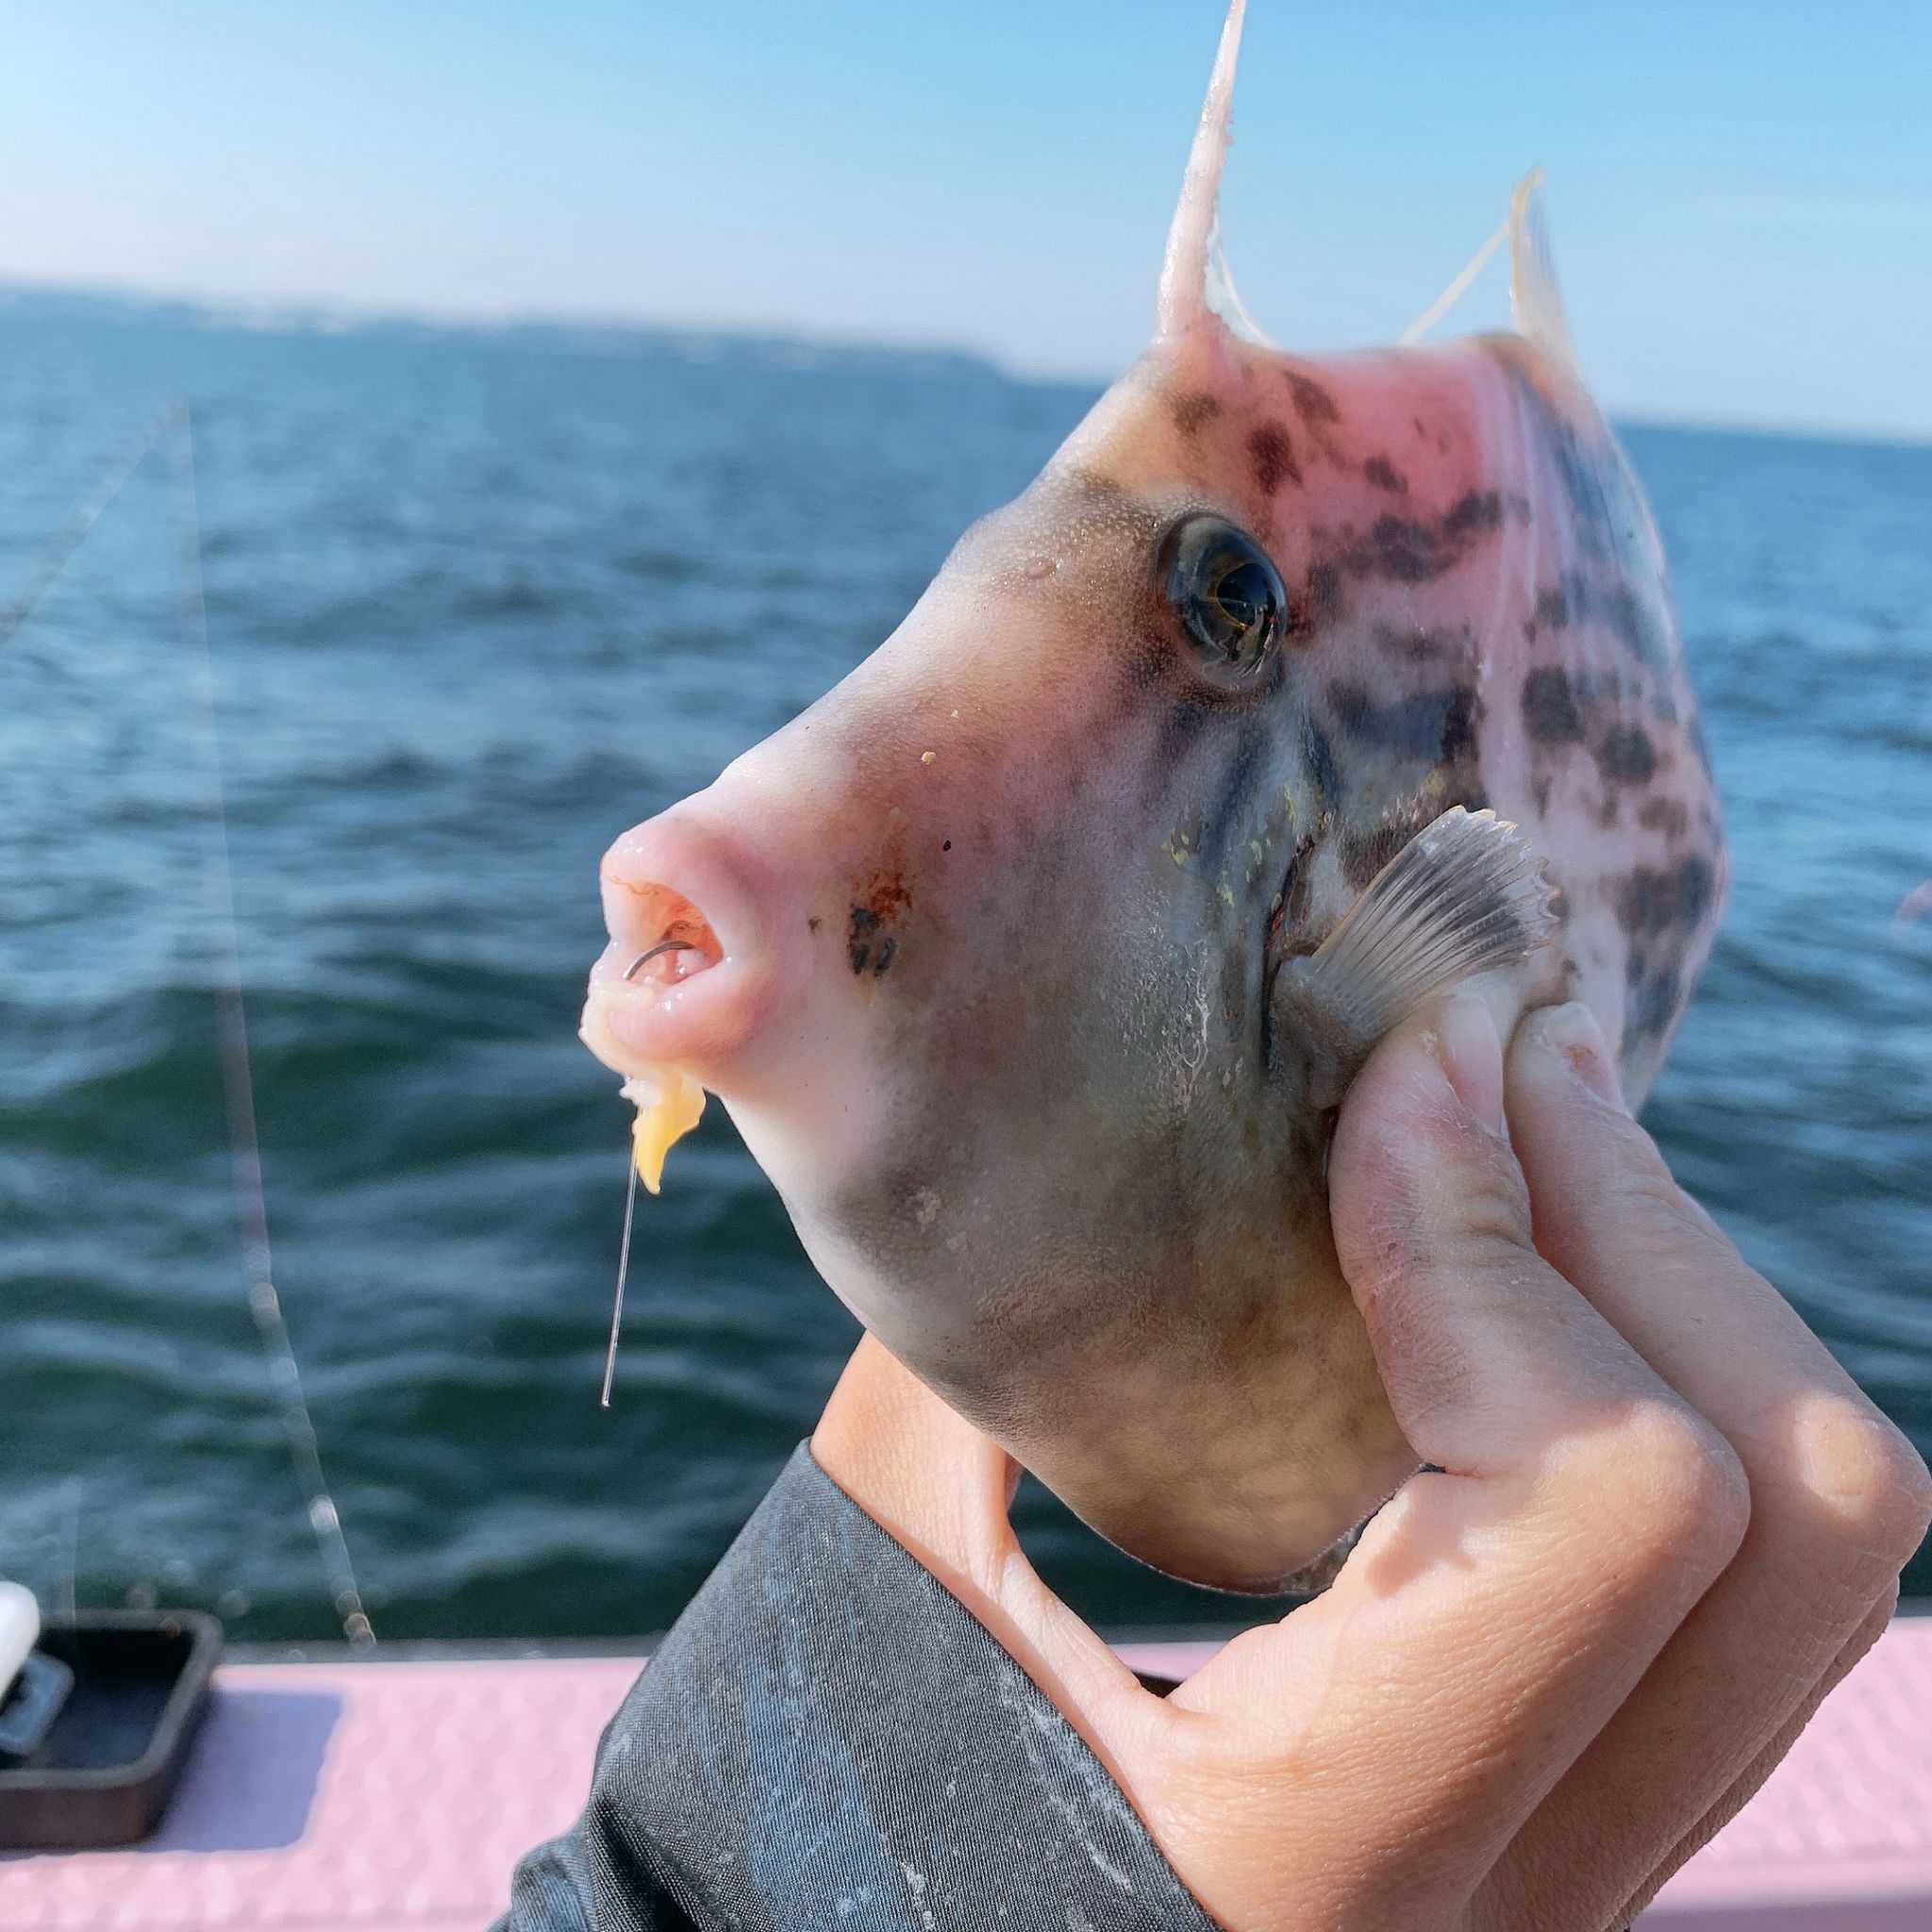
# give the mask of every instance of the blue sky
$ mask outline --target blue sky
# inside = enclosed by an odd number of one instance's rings
[[[670,7],[648,0],[333,0],[329,2],[66,0],[9,9],[0,80],[0,281],[108,285],[234,300],[317,302],[356,311],[626,318],[980,346],[1023,370],[1107,376],[1146,340],[1160,245],[1219,25],[1219,0],[724,1]],[[1252,0],[1224,215],[1229,256],[1249,308],[1277,341],[1315,349],[1390,338],[1424,308],[1495,224],[1514,175],[1543,162],[1557,254],[1584,364],[1607,404],[1629,414],[1932,434],[1932,8],[1919,0],[1718,0],[1332,5]],[[1474,325],[1502,312],[1493,272],[1464,311]]]

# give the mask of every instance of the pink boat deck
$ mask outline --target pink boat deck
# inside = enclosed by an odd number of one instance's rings
[[[136,1850],[0,1858],[0,1927],[6,1932],[479,1932],[505,1905],[512,1864],[529,1845],[565,1826],[582,1805],[597,1735],[640,1669],[635,1657],[229,1665],[219,1674],[214,1705],[161,1834]],[[1670,1885],[1641,1925],[1724,1932],[1932,1932],[1932,1617],[1902,1619],[1838,1691],[1756,1801]],[[1211,1643],[1124,1644],[1136,1668],[1183,1677],[1213,1652]]]

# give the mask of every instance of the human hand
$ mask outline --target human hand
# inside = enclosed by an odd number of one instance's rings
[[[1032,1571],[1007,1520],[1018,1466],[866,1338],[841,1381],[812,1442],[820,1466],[945,1584],[1023,1665],[1098,1754],[1194,1896],[1230,1932],[1570,1932],[1623,1926],[1762,1783],[1823,1698],[1882,1631],[1932,1507],[1925,1465],[1674,1180],[1623,1106],[1600,1033],[1578,1005],[1532,1014],[1504,1056],[1483,1004],[1465,992],[1397,1030],[1356,1081],[1340,1120],[1329,1176],[1337,1245],[1398,1418],[1420,1457],[1444,1473],[1418,1474],[1374,1517],[1326,1594],[1236,1640],[1166,1699],[1151,1694]]]

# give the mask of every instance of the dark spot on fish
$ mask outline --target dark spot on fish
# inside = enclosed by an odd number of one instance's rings
[[[1629,585],[1619,581],[1607,586],[1582,572],[1568,572],[1557,585],[1543,587],[1538,593],[1534,617],[1540,627],[1561,632],[1573,623],[1594,620],[1602,624],[1646,669],[1657,674],[1668,668],[1670,645],[1669,623],[1654,600],[1639,595]],[[1665,694],[1671,716],[1675,712]]]
[[[1597,764],[1607,783],[1624,786],[1641,786],[1649,783],[1657,768],[1655,750],[1648,733],[1639,725],[1615,725],[1607,732],[1596,751]]]
[[[1508,375],[1521,398],[1546,458],[1557,475],[1572,511],[1573,540],[1578,552],[1637,581],[1646,580],[1654,571],[1643,539],[1645,517],[1635,480],[1614,442],[1581,429],[1541,388],[1521,338],[1494,334],[1483,339],[1484,345]],[[1654,614],[1634,635],[1643,638],[1654,625]],[[1645,661],[1660,669],[1660,659],[1646,655]]]
[[[1102,472],[1083,464],[1072,466],[1065,474],[1068,491],[1097,506],[1109,507],[1124,504],[1130,500],[1126,490],[1119,481]]]
[[[1477,750],[1477,728],[1483,709],[1479,693],[1474,686],[1458,685],[1449,691],[1443,714],[1440,756],[1444,760],[1453,762],[1474,755]]]
[[[1689,815],[1683,804],[1675,799],[1658,794],[1645,801],[1638,814],[1639,824],[1647,829],[1658,830],[1673,840],[1683,836],[1689,829]]]
[[[1622,880],[1616,893],[1616,912],[1620,924],[1632,937],[1664,930],[1675,922],[1676,908],[1674,874],[1654,868],[1639,867]]]
[[[882,975],[888,968],[896,950],[896,938],[887,937],[879,944],[873,965],[874,976]]]
[[[1301,644],[1310,641],[1340,617],[1341,605],[1340,572],[1333,563],[1320,562],[1310,565],[1299,595],[1291,594],[1283,636],[1287,642]]]
[[[1158,509],[1113,477],[1085,465],[1075,465],[1057,474],[1056,496],[1061,496],[1068,508],[1083,508],[1106,513],[1124,534],[1151,546],[1166,521],[1166,511]]]
[[[1194,392],[1176,398],[1171,407],[1175,425],[1185,436],[1193,437],[1204,425],[1221,413],[1224,406],[1220,398],[1209,392]]]
[[[815,916],[809,916],[807,921],[808,932],[815,935],[821,926],[821,919]]]
[[[1290,391],[1293,406],[1303,424],[1311,430],[1340,423],[1341,413],[1330,392],[1316,380],[1295,370],[1290,369],[1281,372]]]
[[[1532,794],[1538,814],[1546,814],[1549,808],[1552,788],[1549,777],[1545,774],[1537,774],[1532,781]]]
[[[1674,963],[1667,963],[1651,972],[1642,955],[1634,951],[1626,965],[1626,981],[1629,995],[1626,1007],[1626,1033],[1653,1041],[1669,1032],[1681,1008],[1683,988],[1680,971]]]
[[[1269,722],[1262,714],[1253,712],[1233,721],[1234,742],[1225,747],[1217,762],[1212,795],[1202,804],[1198,816],[1182,829],[1189,854],[1198,856],[1205,870],[1219,876],[1227,870],[1230,853],[1249,839],[1254,798],[1266,782],[1262,768],[1264,759],[1274,748],[1274,735]]]
[[[1363,577],[1382,577],[1411,584],[1433,580],[1457,565],[1475,543],[1498,530],[1504,514],[1500,492],[1470,491],[1434,522],[1388,514],[1376,520],[1366,539],[1357,542],[1344,555],[1344,566],[1354,575]]]
[[[1615,906],[1620,924],[1634,939],[1679,929],[1690,930],[1700,923],[1712,903],[1716,879],[1709,860],[1694,853],[1672,869],[1638,866],[1619,882]]]
[[[1365,890],[1377,874],[1409,841],[1414,835],[1410,829],[1398,825],[1379,827],[1343,841],[1341,857],[1342,870],[1350,884],[1358,891]]]
[[[1485,787],[1478,783],[1466,771],[1460,774],[1445,770],[1445,786],[1439,802],[1443,811],[1458,806],[1473,813],[1490,808],[1492,802]]]
[[[1328,698],[1340,724],[1352,735],[1377,747],[1433,761],[1456,761],[1474,749],[1480,707],[1477,691],[1469,686],[1416,693],[1381,705],[1374,703],[1363,685],[1339,682],[1329,688]]]
[[[949,839],[942,841],[941,851],[949,852],[952,848],[952,841]]]
[[[1547,744],[1579,741],[1584,736],[1583,719],[1570,675],[1563,667],[1539,667],[1526,674],[1522,689],[1522,708],[1525,728],[1533,741]]]
[[[1426,437],[1427,432],[1424,421],[1419,417],[1411,418],[1414,433],[1419,437]]]
[[[1703,855],[1693,854],[1686,858],[1679,869],[1679,895],[1687,924],[1697,924],[1713,903],[1716,880],[1712,864]]]
[[[1618,639],[1646,668],[1660,673],[1668,667],[1670,641],[1668,629],[1651,600],[1640,596],[1626,585],[1622,584],[1598,592],[1592,608]]]
[[[1580,548],[1587,554],[1604,558],[1614,554],[1610,466],[1586,449],[1573,426],[1553,409],[1544,411],[1548,428],[1547,445],[1573,508],[1574,532]]]
[[[1621,801],[1615,793],[1607,792],[1602,797],[1597,808],[1597,822],[1602,828],[1610,829],[1617,826],[1621,820]]]
[[[1412,664],[1435,661],[1444,658],[1459,658],[1469,653],[1473,642],[1472,632],[1467,625],[1452,629],[1431,629],[1422,626],[1399,626],[1378,623],[1374,631],[1374,641],[1380,650],[1400,661]]]
[[[1362,466],[1363,477],[1372,485],[1391,493],[1406,493],[1408,488],[1407,478],[1400,474],[1387,456],[1377,455],[1367,459]]]
[[[1494,491],[1479,491],[1472,490],[1464,494],[1443,516],[1441,526],[1442,536],[1456,541],[1471,534],[1487,534],[1495,530],[1501,524],[1504,507],[1500,493]]]
[[[855,905],[851,910],[848,941],[848,953],[853,973],[858,974],[863,972],[871,958],[871,936],[878,925],[878,918],[869,908]]]
[[[1257,426],[1247,439],[1256,484],[1264,495],[1273,495],[1285,478],[1300,484],[1302,478],[1287,432],[1279,425],[1270,422]]]
[[[1162,770],[1172,770],[1181,762],[1202,731],[1226,711],[1226,701],[1219,695],[1208,693],[1190,687],[1181,687],[1163,716],[1160,753]]]
[[[861,974],[871,962],[876,971],[883,971],[881,960],[889,960],[897,942],[881,930],[896,916],[911,907],[911,888],[901,870],[889,864],[874,874],[859,899],[852,904],[848,931],[848,956],[854,974]]]

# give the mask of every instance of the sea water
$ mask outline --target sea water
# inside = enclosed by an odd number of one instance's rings
[[[380,1635],[602,1636],[662,1627],[694,1589],[819,1409],[858,1331],[806,1262],[774,1196],[715,1107],[641,1212],[615,1407],[595,1405],[623,1200],[628,1109],[574,1036],[586,969],[601,944],[595,864],[611,837],[693,789],[833,682],[893,627],[967,522],[1021,489],[1091,400],[1091,390],[1015,382],[965,358],[893,358],[612,334],[267,329],[167,310],[31,299],[0,305],[0,607],[15,597],[69,512],[176,391],[191,394],[241,937],[276,1278],[349,1546]],[[325,1638],[338,1627],[247,1302],[220,1078],[206,865],[206,777],[165,447],[98,522],[37,618],[0,649],[0,1566],[56,1601],[215,1605],[242,1638]],[[1898,902],[1932,874],[1932,450],[1629,425],[1624,438],[1660,519],[1730,823],[1736,881],[1718,952],[1647,1116],[1677,1171],[1923,1449],[1932,1435],[1932,924],[1896,925]],[[1228,1620],[1241,1606],[1153,1577],[1026,1489],[1021,1526],[1054,1584],[1103,1624]]]

